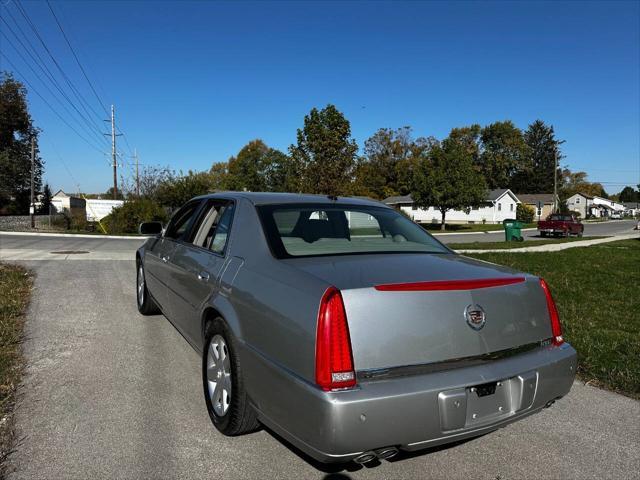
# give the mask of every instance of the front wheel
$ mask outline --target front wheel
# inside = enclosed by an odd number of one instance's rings
[[[142,262],[138,260],[137,267],[136,294],[138,311],[143,315],[152,315],[160,313],[159,308],[149,294],[146,282],[144,268]]]
[[[232,436],[240,435],[257,429],[259,425],[255,411],[250,404],[244,385],[241,368],[233,337],[226,323],[219,317],[206,325],[204,347],[202,359],[202,370],[203,386],[206,405],[211,421],[218,430],[225,435]]]

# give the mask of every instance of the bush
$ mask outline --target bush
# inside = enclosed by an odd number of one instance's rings
[[[167,212],[158,204],[148,199],[138,199],[125,202],[122,206],[114,208],[110,214],[101,221],[102,224],[109,234],[137,233],[140,223],[148,221],[157,221],[166,222],[168,218]]]
[[[527,205],[522,204],[518,204],[516,210],[516,219],[524,223],[532,223],[534,219],[535,215],[535,209]]]

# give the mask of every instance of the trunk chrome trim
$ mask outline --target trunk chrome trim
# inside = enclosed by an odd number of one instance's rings
[[[387,379],[425,374],[460,368],[475,366],[510,357],[537,349],[547,347],[552,343],[552,338],[527,344],[517,347],[480,355],[459,358],[424,364],[407,365],[387,368],[383,368],[360,370],[356,372],[357,381]]]
[[[494,278],[474,279],[454,280],[432,281],[376,285],[374,288],[379,291],[416,291],[471,290],[504,286],[525,282],[527,280],[523,277],[507,277],[503,278]]]

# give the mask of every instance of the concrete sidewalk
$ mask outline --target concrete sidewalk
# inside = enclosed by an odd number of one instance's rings
[[[517,252],[515,253],[526,252],[550,252],[559,251],[571,248],[583,247],[622,240],[640,238],[640,233],[636,232],[631,234],[620,235],[599,239],[587,240],[553,244],[548,244],[537,246],[508,249],[465,249],[455,250],[456,252],[465,254],[470,253]]]

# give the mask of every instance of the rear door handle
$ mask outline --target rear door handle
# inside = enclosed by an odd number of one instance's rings
[[[198,274],[198,280],[206,282],[209,280],[210,276],[208,272],[203,271]]]

